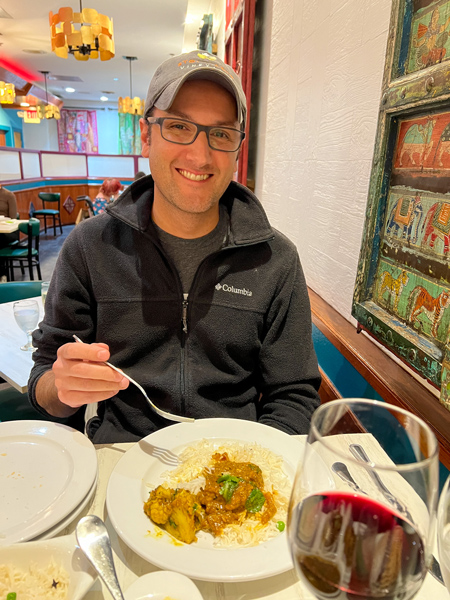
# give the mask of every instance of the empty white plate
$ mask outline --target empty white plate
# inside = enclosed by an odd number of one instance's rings
[[[88,438],[78,431],[64,425],[42,421],[12,421],[0,423],[0,545],[8,545],[36,537],[57,524],[76,508],[88,494],[95,480],[97,472],[97,460],[95,448]]]

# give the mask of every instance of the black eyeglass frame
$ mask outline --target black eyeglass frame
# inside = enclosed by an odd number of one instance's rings
[[[190,145],[194,143],[201,131],[205,132],[209,147],[213,150],[223,152],[235,152],[239,150],[246,135],[244,131],[229,127],[211,126],[204,126],[188,120],[175,117],[147,117],[146,119],[149,125],[158,124],[160,128],[161,137],[170,143],[181,145]],[[163,134],[163,124],[165,120],[169,120],[178,121],[194,125],[197,129],[195,136],[190,142],[178,142],[165,138]],[[241,139],[237,148],[233,150],[227,150],[216,148],[211,145],[209,134],[211,129],[222,129],[237,132],[241,135]]]

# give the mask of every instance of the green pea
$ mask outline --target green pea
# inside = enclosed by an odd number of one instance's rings
[[[282,521],[278,521],[276,526],[277,528],[280,532],[284,531],[285,527],[285,523]]]

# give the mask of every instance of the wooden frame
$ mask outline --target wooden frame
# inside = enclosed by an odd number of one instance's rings
[[[446,207],[445,196],[450,180],[450,165],[442,163],[442,152],[446,147],[446,132],[450,127],[450,72],[449,68],[450,42],[445,41],[449,51],[435,48],[436,39],[431,36],[433,30],[448,37],[450,22],[450,1],[430,2],[422,0],[393,0],[391,20],[368,202],[352,310],[359,328],[366,331],[441,391],[441,402],[450,407],[450,348],[449,344],[450,302],[449,239],[445,228],[450,229],[450,205]],[[439,234],[444,248],[438,253],[434,243]]]

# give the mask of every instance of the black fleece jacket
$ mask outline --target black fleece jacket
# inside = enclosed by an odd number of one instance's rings
[[[29,381],[29,396],[33,405],[46,415],[36,402],[35,389],[39,377],[53,365],[60,345],[72,341],[74,333],[86,342],[103,342],[109,345],[112,362],[140,383],[154,402],[164,410],[197,418],[228,417],[259,421],[292,434],[307,433],[312,412],[319,405],[318,392],[320,381],[316,356],[312,345],[310,307],[304,278],[296,248],[287,238],[271,227],[260,203],[247,188],[232,182],[221,200],[229,212],[228,238],[223,248],[205,259],[199,267],[185,303],[178,273],[160,245],[151,217],[153,182],[150,175],[133,183],[105,213],[80,223],[67,238],[57,262],[46,301],[45,318],[34,334],[34,343],[38,349],[33,355],[34,364]],[[135,441],[170,423],[152,412],[141,393],[132,386],[98,405],[98,415],[88,423],[87,434],[96,443]]]

